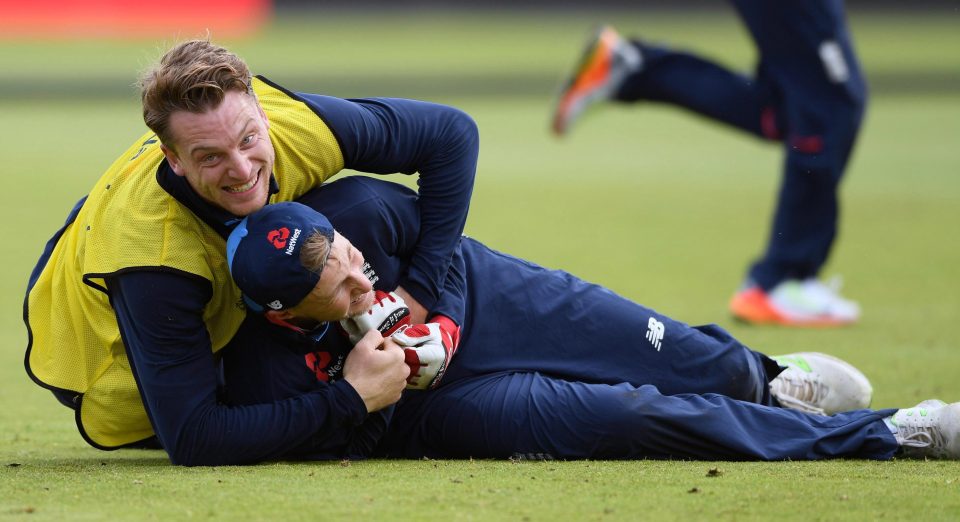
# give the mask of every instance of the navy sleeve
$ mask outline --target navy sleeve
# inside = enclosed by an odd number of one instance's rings
[[[311,94],[297,93],[325,120],[339,140],[343,153],[346,168],[377,174],[419,172],[420,228],[416,246],[410,258],[409,268],[399,283],[428,310],[435,306],[442,292],[447,272],[464,227],[471,197],[479,151],[479,137],[476,124],[466,113],[450,107],[421,101],[384,98],[348,100]]]
[[[464,326],[466,290],[465,270],[465,264],[459,244],[458,244],[444,282],[444,290],[436,305],[429,312],[427,317],[441,314],[451,319],[460,327]]]
[[[185,465],[223,465],[249,463],[280,457],[309,440],[316,433],[341,426],[347,429],[362,424],[368,415],[362,400],[347,381],[339,381],[310,393],[271,403],[247,406],[229,407],[217,401],[218,372],[202,316],[204,307],[211,296],[210,282],[186,274],[150,271],[134,271],[113,276],[107,281],[111,298],[129,360],[138,384],[143,401],[157,436],[173,463]]]

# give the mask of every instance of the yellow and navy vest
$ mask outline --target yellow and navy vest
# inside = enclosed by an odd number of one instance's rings
[[[198,276],[210,281],[214,293],[203,314],[214,353],[224,347],[236,332],[245,315],[240,293],[229,273],[225,257],[225,240],[160,186],[155,176],[163,158],[156,136],[148,132],[111,165],[92,190],[73,222],[66,227],[27,298],[28,324],[33,340],[28,349],[27,368],[33,378],[44,386],[83,393],[76,420],[83,437],[93,445],[107,450],[141,441],[153,436],[120,336],[118,324],[105,292],[104,277],[124,271],[146,269],[177,271]],[[270,137],[276,153],[274,175],[280,189],[273,201],[291,201],[343,169],[343,155],[331,130],[307,105],[288,92],[255,77],[254,89],[270,123]]]

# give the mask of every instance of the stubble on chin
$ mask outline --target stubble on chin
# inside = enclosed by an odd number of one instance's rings
[[[373,304],[373,291],[371,290],[362,296],[361,300],[351,307],[352,312],[350,312],[352,316],[360,314],[366,312],[370,310]]]

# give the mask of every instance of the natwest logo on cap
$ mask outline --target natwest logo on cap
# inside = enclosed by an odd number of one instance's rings
[[[267,234],[267,240],[272,243],[275,248],[279,250],[285,247],[290,234],[289,229],[285,227],[281,227],[281,228],[269,231]]]
[[[285,253],[287,256],[292,255],[295,248],[298,240],[301,234],[301,229],[295,227],[292,237],[290,237],[289,246],[286,248]]]

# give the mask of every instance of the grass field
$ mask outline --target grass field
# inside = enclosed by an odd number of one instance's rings
[[[229,43],[260,72],[295,89],[323,91],[342,96],[398,95],[455,104],[475,116],[482,133],[481,159],[467,233],[495,247],[604,284],[651,307],[694,324],[716,321],[754,348],[771,354],[818,349],[852,361],[873,380],[876,407],[906,406],[929,397],[960,401],[960,235],[960,61],[956,11],[923,15],[853,13],[852,28],[873,91],[865,128],[843,187],[841,237],[825,274],[844,275],[846,293],[862,301],[864,321],[849,329],[804,331],[743,327],[726,316],[725,302],[763,245],[778,179],[779,149],[669,108],[647,105],[596,111],[563,143],[546,134],[553,92],[594,22],[616,20],[621,29],[703,52],[735,67],[749,68],[753,60],[751,45],[729,11],[682,17],[670,14],[421,13],[374,18],[343,12],[323,17],[279,17],[255,39]],[[105,453],[88,447],[76,432],[71,413],[26,377],[22,365],[26,336],[20,315],[26,279],[42,245],[117,153],[140,134],[142,125],[131,85],[136,74],[167,42],[0,42],[0,147],[10,198],[1,206],[0,347],[0,520],[287,519],[621,520],[634,519],[959,519],[960,515],[960,462],[842,461],[808,463],[414,461],[410,462],[272,463],[247,467],[183,468],[170,466],[163,452],[125,450]]]

